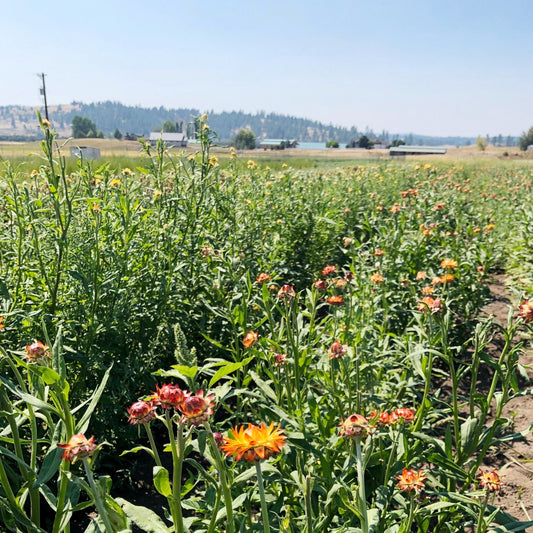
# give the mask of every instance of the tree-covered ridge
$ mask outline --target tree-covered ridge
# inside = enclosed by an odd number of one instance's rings
[[[445,137],[427,136],[409,133],[374,132],[368,129],[360,130],[355,126],[348,128],[319,122],[315,120],[261,111],[254,113],[247,113],[243,111],[229,111],[217,112],[207,110],[210,126],[218,135],[221,142],[229,142],[242,129],[251,129],[259,142],[264,138],[294,139],[300,142],[325,142],[333,139],[341,144],[346,144],[364,134],[371,138],[378,138],[386,143],[390,143],[396,139],[402,139],[408,144],[439,145],[466,145],[475,143],[475,137],[465,137],[453,136]],[[137,106],[130,106],[111,101],[92,103],[74,102],[67,105],[49,106],[49,116],[56,131],[65,136],[71,135],[72,119],[76,116],[81,116],[93,121],[105,136],[113,136],[115,132],[148,135],[150,131],[160,128],[167,121],[188,124],[206,110],[190,108],[169,109],[163,106],[148,108]],[[39,136],[36,117],[36,108],[28,106],[0,106],[0,137],[23,136]],[[517,139],[513,137],[500,137],[489,138],[492,143],[510,146],[516,144]],[[40,110],[44,117],[44,110]]]

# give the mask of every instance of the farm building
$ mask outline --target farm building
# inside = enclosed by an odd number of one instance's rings
[[[180,147],[187,147],[187,136],[183,133],[170,133],[154,132],[150,132],[150,141],[152,145],[156,144],[158,140],[162,140],[167,146]]]
[[[272,139],[265,139],[258,145],[265,150],[269,149],[272,150],[282,150],[286,148],[295,148],[298,143],[296,140]]]
[[[70,156],[72,157],[83,158],[84,160],[95,159],[99,159],[101,156],[100,148],[81,146],[77,147],[70,147]]]
[[[390,150],[390,156],[422,155],[442,155],[446,153],[447,149],[444,147],[418,146],[410,145],[401,145],[403,146],[391,147]]]

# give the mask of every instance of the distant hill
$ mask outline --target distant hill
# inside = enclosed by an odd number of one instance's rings
[[[208,111],[210,128],[216,132],[223,143],[229,142],[241,128],[251,129],[259,140],[267,138],[295,139],[300,142],[324,142],[330,140],[336,140],[343,144],[360,137],[363,133],[370,137],[377,137],[386,142],[401,138],[409,144],[464,146],[475,143],[475,137],[434,137],[412,134],[391,134],[385,131],[377,134],[371,131],[359,131],[356,127],[346,128],[307,119],[273,113],[260,112],[252,114],[241,111],[221,112]],[[71,135],[71,123],[74,116],[78,115],[91,119],[106,136],[111,136],[117,128],[122,134],[129,133],[141,134],[146,136],[167,121],[189,123],[197,116],[201,114],[200,110],[187,108],[169,109],[162,107],[145,108],[138,106],[127,106],[117,102],[107,101],[87,104],[80,102],[49,107],[49,115],[55,130],[62,136],[67,137]],[[37,108],[26,106],[0,106],[0,139],[23,140],[40,137],[36,115]]]

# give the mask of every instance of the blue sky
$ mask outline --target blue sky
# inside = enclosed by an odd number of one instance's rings
[[[130,0],[80,2],[23,0],[0,0],[2,57],[0,76],[0,105],[41,105],[37,73],[45,71],[49,104],[114,100],[128,105],[182,107],[219,111],[276,112],[364,130],[441,135],[518,135],[533,125],[533,0],[414,0],[246,1],[178,0],[161,2]]]

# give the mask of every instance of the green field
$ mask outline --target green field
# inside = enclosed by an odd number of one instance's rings
[[[506,405],[529,394],[521,357],[527,349],[533,315],[531,265],[532,161],[500,159],[501,153],[419,160],[355,159],[328,154],[241,153],[211,146],[214,137],[206,126],[200,144],[183,152],[168,152],[162,147],[106,152],[101,160],[81,163],[60,157],[53,136],[29,158],[27,145],[1,149],[0,356],[0,513],[8,531],[84,531],[131,531],[134,523],[144,531],[382,532],[487,531],[524,531],[533,523],[496,501],[504,478],[497,454],[530,431],[515,427]],[[482,315],[494,274],[505,272],[516,297],[507,324]],[[151,470],[150,489],[135,483],[137,474]]]

